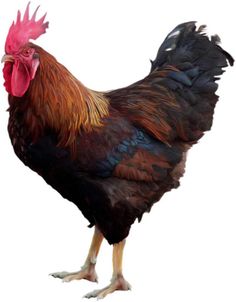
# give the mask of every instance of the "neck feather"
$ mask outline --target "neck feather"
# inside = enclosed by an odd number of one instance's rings
[[[79,82],[64,66],[57,62],[55,58],[39,47],[35,47],[40,57],[40,65],[35,78],[32,82],[28,92],[28,96],[33,106],[33,110],[40,119],[42,125],[47,126],[57,131],[59,140],[59,145],[65,147],[73,145],[79,131],[90,131],[102,126],[102,119],[108,115],[108,101],[102,93],[96,92],[88,89]]]

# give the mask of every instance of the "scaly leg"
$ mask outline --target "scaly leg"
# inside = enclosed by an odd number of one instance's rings
[[[125,240],[124,240],[117,244],[114,244],[113,251],[113,274],[110,285],[102,289],[94,291],[85,295],[86,298],[95,298],[101,299],[105,297],[107,295],[117,290],[128,290],[132,289],[128,282],[124,279],[122,272],[122,265],[123,251],[125,243]]]
[[[93,282],[97,282],[97,275],[95,270],[96,260],[102,241],[104,237],[103,236],[96,226],[95,225],[95,229],[88,255],[85,262],[80,271],[76,272],[69,273],[64,271],[50,274],[53,277],[62,279],[62,281],[67,282],[74,280],[76,280],[85,279]]]

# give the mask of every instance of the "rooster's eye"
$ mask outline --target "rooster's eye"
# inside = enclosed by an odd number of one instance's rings
[[[22,52],[23,55],[27,57],[31,55],[32,51],[31,49],[24,49]]]

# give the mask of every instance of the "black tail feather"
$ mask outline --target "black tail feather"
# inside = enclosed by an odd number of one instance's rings
[[[211,39],[208,38],[204,31],[206,26],[202,25],[197,29],[194,21],[189,22],[185,23],[179,25],[170,32],[166,38],[158,51],[156,59],[152,61],[152,65],[151,72],[157,69],[165,67],[167,65],[173,65],[177,67],[181,66],[183,64],[190,63],[194,67],[199,67],[201,70],[206,71],[211,69],[217,66],[220,68],[228,66],[228,63],[233,66],[234,60],[231,55],[219,46],[220,40],[217,35],[211,37]]]
[[[185,104],[188,108],[185,113],[186,122],[184,128],[189,130],[187,138],[196,141],[202,136],[205,131],[210,130],[212,124],[215,105],[219,97],[215,94],[218,87],[217,81],[227,65],[233,65],[234,61],[231,55],[220,46],[220,38],[216,35],[209,38],[204,31],[207,26],[200,26],[197,30],[194,22],[188,22],[179,25],[173,30],[169,34],[164,41],[159,50],[156,59],[152,62],[151,77],[158,76],[162,70],[170,70],[162,79],[162,84],[169,89],[175,92],[179,102]]]

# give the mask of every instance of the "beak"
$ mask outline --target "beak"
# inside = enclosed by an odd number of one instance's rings
[[[1,63],[8,62],[6,61],[10,62],[14,62],[14,57],[12,55],[8,55],[6,54],[2,57],[1,62]]]

